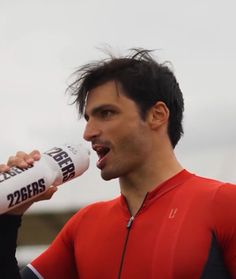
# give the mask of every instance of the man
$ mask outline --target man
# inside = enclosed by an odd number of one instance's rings
[[[236,278],[236,186],[209,179],[202,178],[190,173],[181,166],[174,154],[174,148],[182,135],[183,97],[178,84],[172,72],[166,65],[157,63],[146,50],[136,50],[133,55],[127,57],[113,58],[84,66],[78,72],[78,78],[70,87],[79,111],[85,118],[87,122],[84,134],[85,140],[90,141],[93,149],[98,153],[97,167],[100,169],[102,178],[106,180],[119,178],[121,196],[111,201],[95,203],[80,210],[65,226],[48,249],[23,270],[17,278],[71,278],[126,278],[194,279],[201,278]],[[12,212],[19,216],[2,215],[1,231],[11,232],[11,240],[7,243],[12,248],[7,257],[2,255],[4,262],[8,258],[16,275],[17,271],[14,255],[16,231],[25,208],[20,207]],[[28,155],[22,152],[9,160],[8,166],[23,166],[39,154],[35,153]]]

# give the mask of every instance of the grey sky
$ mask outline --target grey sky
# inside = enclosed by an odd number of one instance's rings
[[[174,71],[184,94],[186,107],[184,121],[185,135],[177,148],[176,153],[184,167],[199,174],[229,181],[236,182],[236,131],[234,127],[236,96],[235,72],[236,60],[236,44],[235,33],[236,19],[234,14],[236,6],[235,1],[191,0],[169,1],[148,1],[102,0],[71,1],[62,0],[56,1],[36,0],[8,1],[0,0],[0,84],[1,100],[0,105],[1,127],[1,146],[0,161],[5,162],[8,156],[19,150],[29,151],[35,147],[42,151],[56,144],[81,141],[84,122],[79,122],[74,107],[68,105],[69,99],[64,93],[71,73],[81,64],[105,56],[97,49],[108,45],[112,47],[115,53],[124,53],[128,48],[137,47],[156,49],[155,55],[162,61],[172,61]],[[76,207],[96,200],[110,198],[120,192],[116,181],[108,182],[102,181],[95,166],[96,156],[92,155],[90,169],[83,176],[61,188],[52,201],[35,205],[32,210],[71,206]]]

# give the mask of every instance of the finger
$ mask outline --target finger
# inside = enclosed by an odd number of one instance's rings
[[[35,160],[39,160],[40,159],[40,155],[39,151],[35,150],[28,154],[22,151],[18,151],[15,156],[11,156],[6,164],[10,167],[16,166],[22,168],[26,168],[30,166],[28,165],[33,165]]]
[[[7,212],[8,214],[13,215],[23,215],[28,208],[33,204],[32,200],[31,202],[28,202],[11,210]]]
[[[6,172],[10,170],[10,167],[4,164],[0,164],[0,172]]]
[[[22,158],[24,157],[19,157],[19,155],[15,155],[17,156],[10,156],[8,160],[7,164],[10,168],[16,166],[22,168],[27,168],[30,164],[31,163],[27,163],[26,159]]]
[[[53,185],[49,187],[48,190],[36,198],[35,201],[47,200],[51,199],[54,194],[58,189],[57,190],[57,186],[53,186]]]
[[[38,161],[41,157],[40,152],[37,150],[32,150],[34,151],[30,152],[29,156],[31,157],[36,161]]]
[[[31,164],[30,165],[34,163],[34,157],[30,154],[32,153],[28,154],[27,153],[20,151],[17,152],[15,157],[19,159],[21,159],[27,163],[27,164]]]

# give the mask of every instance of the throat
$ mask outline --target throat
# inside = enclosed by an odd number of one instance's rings
[[[147,192],[146,194],[143,198],[143,199],[126,198],[127,205],[129,209],[130,215],[134,217],[137,215],[142,208],[145,202],[146,198],[148,194]]]
[[[136,177],[130,177],[125,176],[127,177],[120,177],[119,179],[121,192],[124,196],[126,199],[127,204],[130,212],[132,216],[135,216],[141,207],[142,206],[147,194],[150,190],[145,187],[144,180]]]
[[[139,211],[142,207],[145,201],[148,194],[148,192],[146,191],[140,190],[142,191],[137,191],[137,189],[131,187],[125,188],[121,187],[121,192],[124,196],[126,200],[131,216],[135,216]]]

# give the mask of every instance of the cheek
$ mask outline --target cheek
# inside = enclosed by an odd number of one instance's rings
[[[133,157],[138,157],[146,155],[151,149],[151,139],[147,130],[145,127],[140,127],[133,129],[129,129],[129,132],[125,135],[120,135],[119,139],[118,140],[118,145],[119,151],[124,152],[127,156],[127,161],[131,155]]]

